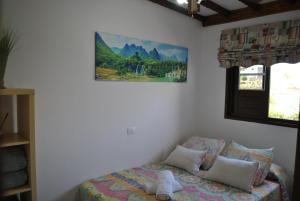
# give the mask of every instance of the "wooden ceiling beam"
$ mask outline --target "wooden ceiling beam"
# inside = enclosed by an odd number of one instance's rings
[[[238,0],[241,2],[251,8],[255,10],[259,10],[261,7],[261,5],[257,2],[259,1],[253,0]]]
[[[214,1],[208,0],[203,0],[202,2],[201,0],[201,5],[214,11],[216,11],[216,12],[225,16],[229,16],[230,15],[230,11],[226,9],[218,4],[213,2]]]
[[[288,0],[282,1],[284,0],[277,0],[279,1],[274,1],[260,5],[261,8],[259,10],[255,10],[251,8],[244,8],[231,11],[231,13],[228,17],[224,17],[222,14],[218,14],[212,15],[207,17],[205,21],[203,21],[203,26],[208,26],[227,23],[237,21],[253,18],[280,13],[296,10],[300,10],[300,0],[296,0],[296,2],[292,3],[287,3]]]
[[[148,0],[152,2],[160,5],[175,11],[187,16],[191,17],[192,16],[188,13],[187,9],[184,8],[174,3],[170,2],[166,0]],[[206,17],[199,14],[194,14],[193,17],[194,18],[202,22],[204,22],[206,19]]]
[[[295,4],[297,0],[278,0],[280,1],[293,4],[294,2]],[[298,0],[298,1],[299,1],[300,0]]]

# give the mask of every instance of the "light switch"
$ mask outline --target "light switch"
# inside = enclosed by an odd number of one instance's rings
[[[136,127],[131,127],[127,128],[127,134],[128,136],[133,135],[137,134],[136,133]]]

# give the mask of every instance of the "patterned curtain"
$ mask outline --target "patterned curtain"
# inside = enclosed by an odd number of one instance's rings
[[[287,21],[262,25],[226,30],[222,31],[218,59],[221,67],[228,68],[236,66],[240,66],[247,67],[259,64],[269,67],[276,63],[295,63],[300,62],[300,20],[293,20],[291,21]]]

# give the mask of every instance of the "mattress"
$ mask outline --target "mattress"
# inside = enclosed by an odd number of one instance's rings
[[[157,171],[164,170],[171,170],[173,173],[177,181],[183,185],[183,190],[175,193],[174,196],[174,200],[179,201],[280,201],[280,187],[278,183],[269,181],[265,181],[265,183],[258,187],[254,188],[252,193],[250,194],[246,192],[232,187],[208,180],[202,178],[191,174],[181,169],[163,164],[151,164],[114,173],[84,182],[80,187],[80,201],[137,201],[156,200],[154,195],[148,195],[143,191],[145,182],[153,182],[157,180]]]

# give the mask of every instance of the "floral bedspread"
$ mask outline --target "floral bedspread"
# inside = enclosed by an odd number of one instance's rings
[[[280,166],[276,165],[277,164],[272,164],[270,170],[270,171],[267,177],[268,180],[278,182],[280,185],[281,193],[281,197],[282,201],[290,201],[290,199],[287,185],[288,181],[287,173],[286,173],[285,169]]]
[[[145,182],[152,182],[157,180],[157,171],[167,169],[172,171],[177,181],[181,183],[184,187],[183,190],[174,194],[174,200],[179,201],[281,201],[280,188],[278,183],[269,181],[265,181],[265,183],[258,187],[253,189],[252,195],[248,193],[226,185],[203,179],[201,177],[192,175],[184,170],[162,164],[152,164],[139,167],[114,173],[101,177],[87,181],[80,186],[80,201],[137,201],[156,200],[154,195],[148,195],[143,191]]]

